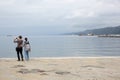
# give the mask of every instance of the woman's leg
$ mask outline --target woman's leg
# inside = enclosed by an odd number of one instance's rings
[[[25,59],[26,61],[27,59],[27,51],[24,51]]]
[[[25,51],[25,60],[29,61],[27,60],[29,60],[29,55],[28,51]]]
[[[29,60],[29,54],[27,50],[27,60]]]

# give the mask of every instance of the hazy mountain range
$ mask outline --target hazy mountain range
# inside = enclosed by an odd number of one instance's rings
[[[68,32],[68,36],[70,34],[80,35],[91,34],[99,35],[108,34],[120,34],[120,26],[115,26],[113,27],[108,27],[96,29],[86,30],[81,32],[69,33]]]

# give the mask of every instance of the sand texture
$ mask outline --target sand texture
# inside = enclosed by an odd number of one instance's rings
[[[31,59],[30,61],[18,61],[15,59],[0,59],[0,80],[120,80],[120,58],[73,58],[49,59],[44,59],[39,58],[35,59]]]

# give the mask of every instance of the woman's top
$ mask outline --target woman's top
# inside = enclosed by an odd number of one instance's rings
[[[25,51],[30,51],[31,49],[29,41],[24,41],[24,47]]]

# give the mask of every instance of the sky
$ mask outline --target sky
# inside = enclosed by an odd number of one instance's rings
[[[120,25],[120,0],[0,0],[0,35],[5,34],[17,34],[36,35],[40,35],[59,34],[66,33],[83,31],[89,29],[93,29],[107,27],[116,26]]]

